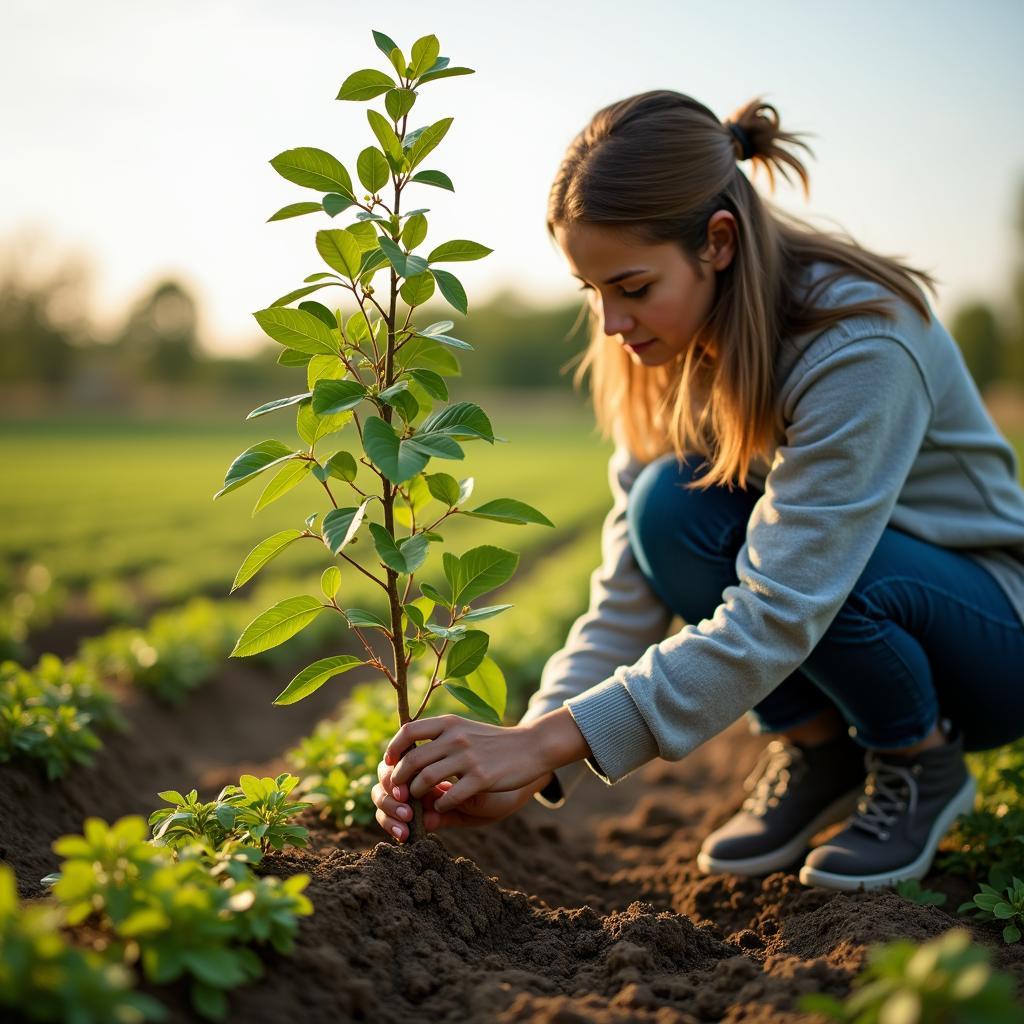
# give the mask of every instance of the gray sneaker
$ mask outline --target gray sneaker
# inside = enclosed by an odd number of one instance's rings
[[[964,761],[962,735],[958,729],[943,747],[931,748],[909,758],[881,751],[867,751],[868,776],[863,791],[848,825],[828,842],[811,851],[799,873],[800,883],[847,891],[888,887],[902,880],[923,878],[930,868],[938,843],[959,815],[972,810],[976,787]]]
[[[706,874],[731,873],[746,875],[766,874],[792,865],[806,852],[808,841],[818,830],[846,818],[853,809],[864,784],[864,750],[844,734],[817,746],[807,747],[781,739],[772,740],[764,750],[743,785],[750,793],[734,816],[706,838],[696,859],[699,870]]]

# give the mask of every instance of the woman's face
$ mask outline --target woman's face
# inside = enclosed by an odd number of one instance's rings
[[[601,310],[605,335],[617,337],[635,363],[648,366],[664,364],[689,348],[699,327],[706,321],[713,307],[717,273],[729,265],[735,252],[735,219],[725,210],[716,212],[709,221],[707,246],[701,253],[701,278],[676,244],[637,245],[627,241],[615,228],[582,223],[554,227],[554,234],[569,263],[571,271],[589,291],[592,308]]]

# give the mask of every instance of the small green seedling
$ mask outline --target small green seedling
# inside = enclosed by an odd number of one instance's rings
[[[947,900],[946,894],[923,888],[916,878],[897,882],[895,889],[900,896],[920,905],[931,906],[943,906]]]
[[[1011,876],[1005,867],[998,865],[990,871],[989,882],[980,884],[980,891],[958,908],[958,913],[965,914],[974,912],[975,920],[988,921],[996,920],[1005,922],[1002,931],[1003,941],[1008,944],[1019,942],[1024,928],[1024,881],[1015,876]]]

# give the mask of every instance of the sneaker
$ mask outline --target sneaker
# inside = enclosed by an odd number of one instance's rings
[[[889,887],[902,880],[922,878],[929,871],[938,843],[959,816],[972,810],[976,785],[964,762],[962,734],[958,728],[943,747],[931,748],[909,757],[883,751],[867,751],[866,760],[868,773],[863,792],[847,826],[826,843],[811,851],[798,875],[802,884],[849,891]]]
[[[780,739],[769,742],[743,786],[750,792],[737,813],[725,824],[707,836],[697,857],[698,869],[704,873],[766,874],[794,864],[806,851],[810,838],[821,829],[849,816],[864,785],[864,751],[844,733],[812,748]]]

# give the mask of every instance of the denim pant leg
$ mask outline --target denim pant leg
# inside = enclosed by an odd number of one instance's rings
[[[908,746],[928,735],[940,713],[962,726],[967,750],[990,749],[1024,735],[1024,628],[1000,586],[985,569],[965,555],[887,528],[851,594],[807,660],[747,714],[756,732],[782,731],[817,716],[828,707],[837,706],[859,744],[880,749]],[[739,584],[734,565],[758,491],[720,488],[688,492],[679,486],[699,476],[697,456],[682,467],[671,453],[644,467],[631,489],[627,513],[631,546],[636,562],[656,594],[681,618],[693,624],[712,616],[726,586]]]

